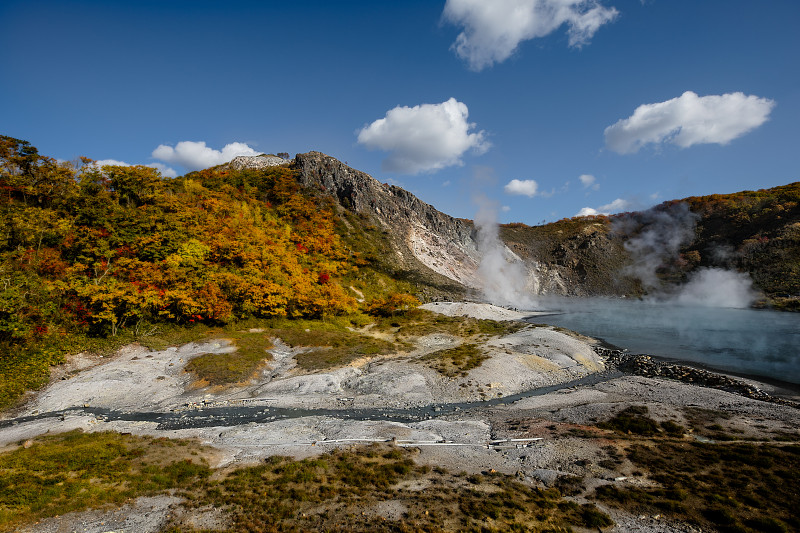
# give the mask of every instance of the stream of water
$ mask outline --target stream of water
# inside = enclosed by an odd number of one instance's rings
[[[563,327],[590,336],[595,337],[635,353],[644,353],[668,359],[693,362],[713,369],[769,378],[794,384],[800,384],[800,313],[790,313],[765,310],[680,306],[675,304],[622,299],[579,299],[559,298],[539,301],[539,307],[553,314],[532,317],[529,321]]]
[[[623,375],[613,369],[588,375],[565,383],[528,390],[512,395],[490,399],[470,402],[438,403],[418,407],[402,408],[383,407],[367,408],[311,409],[263,406],[235,406],[205,407],[177,412],[131,411],[121,411],[95,407],[79,407],[4,420],[0,420],[0,429],[22,423],[75,415],[92,415],[107,421],[156,422],[159,430],[171,430],[202,427],[233,426],[315,416],[324,416],[352,420],[384,420],[408,423],[467,412],[477,409],[511,404],[524,398],[543,395],[558,390],[597,384]]]

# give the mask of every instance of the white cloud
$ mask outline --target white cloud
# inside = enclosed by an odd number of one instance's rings
[[[608,204],[603,205],[598,208],[599,211],[605,213],[619,212],[624,210],[630,208],[632,204],[628,201],[623,199],[618,198]]]
[[[601,26],[615,19],[619,13],[616,9],[603,7],[598,0],[447,0],[442,19],[464,28],[451,47],[459,57],[467,61],[471,69],[478,71],[497,62],[502,62],[512,55],[522,41],[543,37],[555,31],[564,24],[568,25],[569,46],[578,47],[587,43]]]
[[[678,97],[664,102],[640,105],[630,117],[621,120],[605,129],[605,142],[607,147],[620,154],[634,153],[647,144],[671,143],[686,148],[696,144],[725,144],[764,124],[776,103],[772,100],[738,92],[700,97],[694,92],[688,91]]]
[[[98,160],[93,163],[98,167],[109,166],[133,166],[129,164],[129,163],[117,160],[109,159],[104,159],[102,160]]]
[[[516,195],[522,195],[530,197],[536,196],[538,189],[538,183],[534,180],[523,180],[513,179],[503,187],[506,193]]]
[[[606,215],[621,212],[629,209],[633,205],[629,201],[619,198],[618,198],[608,204],[603,205],[596,208],[584,207],[574,216],[581,216]]]
[[[595,176],[588,174],[583,174],[579,176],[579,180],[584,188],[590,188],[593,190],[599,190],[599,185],[596,181]]]
[[[173,169],[161,163],[150,163],[142,166],[145,166],[155,168],[162,176],[172,178],[177,177],[177,172]],[[110,159],[96,160],[93,164],[99,167],[106,166],[134,166],[126,162]]]
[[[409,174],[438,170],[448,166],[463,164],[460,158],[466,151],[471,149],[479,154],[487,151],[490,145],[485,139],[485,131],[471,132],[476,125],[467,121],[468,115],[468,107],[454,98],[439,104],[424,104],[412,107],[398,106],[388,111],[384,118],[376,120],[358,131],[358,142],[371,149],[378,149],[391,153],[383,162],[383,169],[387,171]]]
[[[176,171],[170,167],[161,163],[152,163],[145,165],[147,166],[155,168],[160,172],[162,176],[173,178],[178,175]]]
[[[235,142],[225,145],[221,151],[207,147],[205,142],[181,141],[174,148],[163,144],[158,146],[152,153],[152,157],[171,164],[177,164],[189,170],[199,170],[226,163],[238,156],[253,156],[261,154],[244,143]]]
[[[510,212],[511,208],[510,206],[505,205],[500,208],[502,212]]]

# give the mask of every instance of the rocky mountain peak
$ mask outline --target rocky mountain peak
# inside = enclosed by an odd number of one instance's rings
[[[394,254],[403,270],[416,273],[425,272],[446,278],[468,288],[481,289],[483,284],[478,272],[482,254],[479,250],[477,230],[472,222],[446,215],[402,188],[382,183],[371,176],[321,152],[313,151],[297,155],[293,164],[302,185],[333,197],[341,207],[368,219],[390,237]],[[508,230],[502,227],[499,235],[505,247],[504,255],[523,262],[528,288],[531,292],[579,295],[620,291],[620,283],[612,278],[619,267],[615,261],[620,258],[621,244],[609,240],[607,226],[588,222],[579,225],[581,230],[569,240],[564,237],[554,240],[538,234],[535,228]]]
[[[383,184],[368,174],[354,169],[334,158],[319,152],[313,151],[295,156],[294,166],[299,172],[298,178],[304,186],[330,194],[344,208],[352,212],[369,218],[381,226],[391,237],[396,255],[405,268],[418,269],[421,263],[423,267],[468,287],[479,287],[476,272],[480,257],[474,237],[474,229],[471,223],[446,215],[402,188]]]
[[[257,156],[238,156],[228,163],[228,167],[233,170],[254,169],[258,170],[274,166],[289,164],[290,161],[274,155],[261,154]]]

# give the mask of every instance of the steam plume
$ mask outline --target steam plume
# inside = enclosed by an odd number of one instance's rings
[[[674,299],[678,304],[685,305],[713,307],[748,308],[755,300],[757,295],[752,286],[752,281],[748,274],[716,268],[705,268],[694,272],[687,283],[681,286]]]
[[[662,301],[690,306],[746,308],[754,302],[757,296],[749,276],[745,273],[717,268],[702,268],[692,273],[686,283],[671,290],[663,287],[657,275],[658,270],[673,264],[679,255],[680,248],[693,240],[698,216],[690,211],[687,204],[676,204],[653,209],[627,217],[617,222],[614,230],[636,235],[625,242],[625,248],[631,255],[633,262],[625,272],[639,279],[652,298]]]
[[[474,198],[479,208],[475,220],[475,224],[478,230],[477,242],[478,248],[482,255],[478,270],[478,275],[482,282],[485,297],[490,303],[517,307],[530,308],[533,304],[530,292],[526,290],[527,282],[527,270],[520,258],[505,246],[499,238],[499,227],[497,221],[497,207],[487,198],[481,195]]]
[[[626,273],[639,279],[648,291],[660,290],[661,283],[657,275],[657,270],[677,257],[681,246],[692,240],[698,216],[690,211],[687,204],[676,204],[663,209],[655,208],[624,218],[617,222],[615,230],[630,235],[638,230],[638,234],[626,241],[625,248],[631,255],[633,263],[626,269]]]

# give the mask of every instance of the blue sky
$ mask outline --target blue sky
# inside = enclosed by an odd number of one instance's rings
[[[499,221],[535,224],[583,213],[633,210],[674,198],[776,186],[800,180],[800,67],[800,4],[794,0],[751,1],[721,0],[464,0],[243,2],[166,1],[96,2],[4,0],[0,3],[0,49],[4,50],[0,81],[0,133],[30,141],[44,154],[67,160],[80,156],[138,164],[157,164],[176,173],[238,153],[323,151],[383,181],[398,184],[452,216],[473,218],[478,194],[496,203]]]

